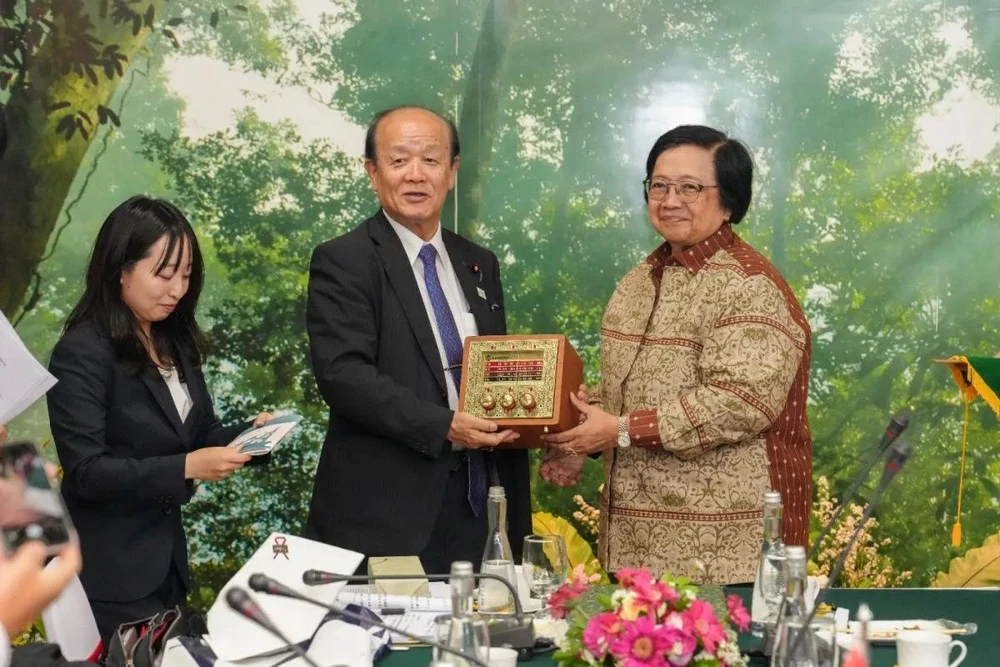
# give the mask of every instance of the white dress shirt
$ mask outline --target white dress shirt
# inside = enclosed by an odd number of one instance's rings
[[[438,325],[425,283],[423,262],[419,259],[418,255],[425,242],[434,246],[437,252],[436,265],[439,280],[463,343],[466,337],[478,335],[478,329],[468,302],[462,290],[442,237],[440,222],[433,237],[427,242],[408,229],[385,214],[391,226],[399,238],[412,268],[434,336],[443,369],[449,366]],[[458,388],[455,384],[453,372],[445,371],[445,376],[449,406],[453,410],[458,410]]]
[[[11,657],[11,652],[10,641],[5,629],[1,624],[0,627],[0,667],[7,667],[10,665]]]
[[[189,391],[186,383],[180,381],[179,372],[178,374],[176,367],[168,371],[161,368],[159,370],[167,386],[182,423],[185,421],[191,409],[192,405]]]

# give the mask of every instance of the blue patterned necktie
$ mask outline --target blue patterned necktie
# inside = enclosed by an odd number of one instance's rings
[[[436,268],[437,251],[432,244],[424,244],[418,255],[424,267],[424,280],[444,349],[457,392],[460,388],[463,345],[456,323],[443,291]],[[485,506],[487,495],[486,468],[483,452],[477,450],[467,450],[468,464],[468,481],[467,498],[473,514],[478,518]]]

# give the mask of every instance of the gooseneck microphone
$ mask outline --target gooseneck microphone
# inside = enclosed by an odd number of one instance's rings
[[[790,655],[794,655],[818,608],[825,600],[827,592],[840,575],[855,543],[874,512],[886,489],[911,456],[912,452],[912,446],[908,441],[902,440],[893,445],[886,461],[881,479],[853,532],[851,537],[831,571],[827,585],[819,591],[803,627],[804,632],[798,634]]]
[[[478,656],[472,656],[433,640],[413,634],[407,631],[392,627],[380,621],[350,611],[341,607],[329,604],[306,596],[262,573],[255,573],[250,576],[248,582],[251,589],[258,592],[295,599],[315,605],[328,610],[341,617],[363,623],[367,623],[432,647],[444,652],[455,655],[481,667],[488,667],[486,662]]]
[[[534,626],[531,619],[525,616],[516,588],[507,579],[493,574],[477,573],[472,575],[476,581],[493,580],[501,582],[511,594],[515,606],[514,619],[506,622],[501,621],[490,624],[490,634],[491,644],[495,646],[507,646],[517,649],[529,649],[535,646]],[[344,575],[312,569],[304,571],[302,579],[306,585],[313,586],[335,583],[366,583],[375,581],[406,580],[449,581],[451,574],[377,575]]]
[[[320,667],[317,663],[313,661],[299,644],[292,642],[284,635],[245,590],[239,587],[233,587],[226,594],[226,601],[233,610],[265,629],[277,637],[289,647],[293,652],[304,660],[311,667]]]
[[[908,427],[910,420],[910,413],[903,409],[892,417],[879,443],[877,450],[866,465],[861,474],[857,477],[829,522],[824,526],[816,539],[811,546],[807,555],[807,562],[813,560],[821,547],[823,542],[837,522],[841,515],[867,478],[877,462],[881,459],[885,452],[898,438],[903,431]]]

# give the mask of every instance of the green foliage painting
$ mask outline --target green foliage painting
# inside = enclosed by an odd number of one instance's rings
[[[1000,20],[988,2],[944,3],[928,0],[795,0],[690,2],[567,0],[557,4],[524,0],[275,0],[237,4],[204,0],[0,0],[0,99],[9,120],[9,148],[0,163],[0,305],[38,357],[45,361],[79,292],[88,249],[105,215],[126,196],[143,191],[171,198],[191,217],[206,249],[208,276],[200,315],[213,343],[209,372],[221,414],[235,422],[259,408],[293,408],[308,423],[267,470],[245,471],[222,483],[203,485],[186,511],[199,605],[210,602],[219,585],[272,531],[301,529],[327,415],[309,370],[304,314],[308,261],[313,246],[354,227],[376,209],[361,166],[363,128],[377,110],[402,103],[426,104],[456,117],[463,145],[460,178],[442,223],[489,247],[502,259],[511,331],[569,334],[596,381],[600,318],[619,277],[658,244],[645,219],[641,188],[646,154],[655,136],[684,121],[715,125],[748,142],[757,162],[754,206],[736,231],[772,258],[802,300],[815,333],[810,398],[816,476],[825,475],[839,497],[895,409],[911,408],[916,455],[880,511],[878,535],[898,568],[914,571],[908,585],[926,585],[951,559],[1000,530],[1000,424],[982,404],[974,407],[964,505],[965,547],[948,546],[957,492],[961,405],[952,381],[932,360],[955,353],[992,354],[1000,348],[1000,293],[996,276],[999,227]],[[594,505],[603,470],[591,462],[580,488],[561,490],[535,480],[535,508],[571,518],[577,492]],[[44,405],[36,406],[10,426],[17,435],[48,438]]]

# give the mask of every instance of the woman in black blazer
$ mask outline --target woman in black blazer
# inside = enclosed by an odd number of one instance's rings
[[[118,624],[143,618],[185,601],[190,586],[186,540],[179,510],[193,495],[193,480],[219,481],[243,466],[251,458],[225,446],[248,424],[225,427],[218,420],[200,367],[205,355],[205,341],[194,316],[203,281],[203,261],[193,229],[180,211],[168,202],[136,196],[116,207],[100,229],[87,270],[85,293],[72,312],[51,357],[50,372],[59,380],[47,396],[51,429],[64,474],[62,492],[79,535],[84,565],[81,578],[105,645]],[[270,415],[261,412],[254,422],[261,425]]]

